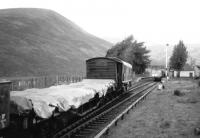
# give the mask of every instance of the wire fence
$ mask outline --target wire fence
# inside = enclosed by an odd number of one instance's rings
[[[50,76],[34,77],[30,77],[22,78],[12,79],[11,90],[14,91],[19,91],[31,88],[46,88],[52,86],[64,84],[68,84],[72,83],[79,82],[83,79],[84,79],[84,76],[77,76],[61,75],[56,75],[54,76]]]

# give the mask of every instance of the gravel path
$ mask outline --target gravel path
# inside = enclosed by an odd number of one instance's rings
[[[106,138],[199,138],[200,136],[194,136],[194,130],[196,127],[200,127],[200,89],[194,81],[186,80],[179,81],[176,80],[165,83],[165,90],[156,90],[151,93],[145,101],[136,108],[134,112],[132,111],[126,116],[124,120],[119,122],[117,127],[112,127],[110,132]],[[181,90],[182,96],[178,96],[172,95],[175,89]]]

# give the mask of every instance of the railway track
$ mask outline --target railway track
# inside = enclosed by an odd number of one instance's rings
[[[144,83],[139,83],[135,85],[130,89],[127,92],[111,101],[105,105],[96,110],[89,114],[88,114],[82,118],[71,125],[59,131],[54,135],[52,137],[58,138],[62,137],[62,138],[66,137],[70,138],[71,137],[93,137],[101,130],[118,115],[126,108],[129,106],[140,97],[149,89],[151,89],[155,84],[156,83],[148,82],[142,82]]]
[[[103,136],[103,135],[108,133],[111,126],[112,127],[113,125],[117,125],[117,124],[120,119],[123,120],[124,116],[129,113],[129,111],[135,107],[136,107],[136,105],[140,102],[142,101],[140,100],[144,100],[149,93],[156,88],[156,85],[151,85],[153,86],[148,89],[146,89],[143,93],[143,94],[140,93],[141,96],[136,96],[139,98],[134,97],[135,99],[128,107],[127,105],[125,109],[122,110],[124,111],[120,113],[109,123],[108,124],[108,125],[103,128],[105,129],[103,129],[94,136],[92,137],[96,138],[99,138]]]

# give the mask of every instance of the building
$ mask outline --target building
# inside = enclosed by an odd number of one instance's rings
[[[194,68],[194,77],[196,78],[200,78],[200,65],[195,65]]]
[[[187,77],[191,78],[195,77],[195,72],[193,68],[194,67],[192,67],[188,64],[184,64],[186,65],[182,68],[184,69],[180,71],[180,73],[179,75],[178,71],[173,71],[173,75],[171,76],[178,77]]]

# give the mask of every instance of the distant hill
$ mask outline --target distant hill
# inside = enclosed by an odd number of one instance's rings
[[[85,60],[92,57],[101,56],[105,56],[107,49],[111,47],[112,44],[94,36],[86,32],[80,28],[75,24],[69,20],[54,11],[43,9],[20,8],[18,9],[10,9],[0,10],[0,73],[0,77],[5,76],[26,76],[49,75],[54,74],[77,73],[85,73]]]
[[[150,63],[153,65],[165,65],[165,47],[166,49],[165,45],[161,46],[163,45],[153,45],[151,46],[147,46],[147,49],[151,50],[150,54],[152,62]],[[190,57],[191,57],[196,60],[196,64],[200,65],[200,52],[199,47],[200,49],[200,44],[185,44],[187,48],[189,54],[188,61],[189,63],[190,61]],[[172,53],[173,49],[173,47],[175,46],[168,46],[168,55],[169,59]]]

